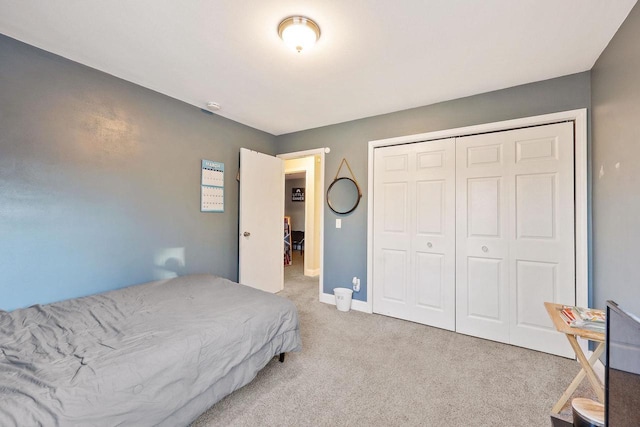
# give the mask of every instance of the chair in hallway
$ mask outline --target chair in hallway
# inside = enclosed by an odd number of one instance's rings
[[[292,249],[296,249],[300,250],[300,254],[303,255],[304,251],[304,242],[305,238],[304,236],[305,232],[303,231],[297,231],[293,230],[291,234]]]

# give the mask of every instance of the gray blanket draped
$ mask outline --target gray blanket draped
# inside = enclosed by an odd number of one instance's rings
[[[250,381],[277,353],[301,350],[297,311],[289,300],[213,276],[199,275],[143,284],[101,294],[8,312],[0,311],[0,425],[186,425],[218,400]]]

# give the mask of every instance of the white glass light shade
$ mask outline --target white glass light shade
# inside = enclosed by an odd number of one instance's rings
[[[320,36],[320,30],[317,24],[313,21],[304,17],[289,17],[282,21],[278,28],[279,35],[288,47],[299,52],[312,47]]]

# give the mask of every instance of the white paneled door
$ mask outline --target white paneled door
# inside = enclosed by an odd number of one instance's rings
[[[442,140],[387,147],[376,148],[374,156],[374,253],[373,274],[374,278],[373,305],[374,312],[451,330],[455,328],[455,139]]]
[[[240,151],[239,244],[239,283],[273,293],[283,290],[284,275],[283,256],[284,243],[282,235],[284,212],[284,165],[282,159],[243,148]]]
[[[457,256],[456,277],[457,284],[456,295],[456,331],[501,342],[509,342],[509,285],[508,262],[508,163],[512,153],[506,138],[501,132],[456,139],[457,221],[457,237],[456,252]]]
[[[576,301],[575,252],[574,159],[574,122],[559,123],[441,140],[375,148],[373,182],[373,311],[379,313],[484,338],[569,357],[574,354],[563,335],[556,332],[544,308],[545,301],[574,305]]]
[[[458,138],[456,142],[457,219],[456,328],[459,332],[569,357],[573,354],[564,337],[556,332],[544,308],[544,301],[575,305],[575,271],[573,122],[557,124]]]

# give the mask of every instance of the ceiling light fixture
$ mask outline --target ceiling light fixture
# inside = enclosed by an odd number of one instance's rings
[[[312,47],[320,37],[320,28],[314,21],[308,18],[300,16],[293,16],[285,19],[278,25],[278,33],[287,46],[295,50],[300,53],[305,49]]]

